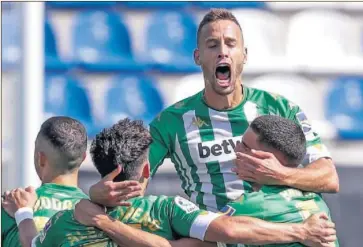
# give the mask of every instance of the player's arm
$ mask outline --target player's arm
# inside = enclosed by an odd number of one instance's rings
[[[242,216],[231,217],[202,210],[201,210],[193,203],[181,197],[176,197],[171,210],[163,210],[170,214],[169,218],[171,223],[172,229],[181,236],[187,237],[188,236],[205,241],[216,242],[222,242],[231,244],[235,244],[239,243],[243,244],[260,245],[278,243],[289,243],[300,242],[308,246],[323,246],[323,241],[331,242],[335,240],[336,234],[333,223],[327,221],[328,217],[322,214],[311,216],[308,220],[301,224],[286,224],[272,223],[254,218]]]
[[[181,246],[179,242],[177,243],[174,241],[168,241],[168,240],[153,234],[148,233],[131,227],[109,216],[103,211],[101,207],[93,203],[88,200],[82,200],[75,206],[74,216],[77,221],[84,225],[97,227],[103,231],[109,237],[116,243],[120,246],[147,247],[174,247]]]
[[[33,220],[33,208],[37,199],[37,195],[33,187],[28,187],[24,189],[19,188],[11,191],[11,192],[5,199],[2,204],[4,208],[9,215],[14,215],[18,227],[19,233],[20,241],[23,247],[30,247],[32,240],[38,233],[35,224]]]
[[[229,243],[240,243],[254,245],[293,243],[298,242],[308,246],[322,246],[326,243],[334,242],[336,238],[336,234],[333,223],[327,221],[327,216],[322,214],[318,214],[311,217],[305,222],[301,224],[273,223],[268,222],[254,218],[242,216],[231,217],[227,216],[220,217],[212,221],[206,231],[204,239],[208,241],[213,241]]]
[[[159,236],[137,229],[128,226],[117,220],[113,219],[107,215],[104,215],[97,219],[95,223],[95,226],[100,229],[110,237],[114,242],[120,246],[147,247],[206,247],[216,247],[215,243],[202,242],[202,241],[195,239],[186,239],[188,238],[177,240],[168,240]]]
[[[335,193],[339,192],[339,178],[332,158],[326,147],[322,142],[320,136],[313,129],[310,122],[303,111],[298,106],[294,106],[291,111],[289,118],[299,124],[302,128],[304,132],[307,144],[307,150],[305,158],[303,162],[304,169],[294,168],[287,168],[284,173],[285,174],[283,184],[292,187],[307,191],[330,193]]]

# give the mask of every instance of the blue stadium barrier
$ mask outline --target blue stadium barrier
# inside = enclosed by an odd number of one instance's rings
[[[144,121],[145,125],[151,122],[164,107],[163,99],[156,87],[156,82],[149,77],[143,76],[118,75],[112,79],[110,90],[106,94],[106,111],[109,118],[106,124],[110,125],[117,122],[119,120],[128,117],[131,119],[139,119]]]
[[[2,70],[5,71],[20,69],[19,68],[21,61],[22,48],[21,45],[22,40],[21,35],[21,29],[20,22],[21,20],[17,14],[17,11],[5,11],[2,15],[2,46],[1,45],[2,53],[1,57],[2,61]]]
[[[52,8],[67,9],[71,9],[78,8],[76,9],[89,8],[93,8],[97,9],[102,8],[106,8],[110,7],[115,6],[117,2],[115,1],[49,1],[47,2],[46,3],[46,7]]]
[[[140,71],[144,69],[145,66],[135,61],[133,56],[129,32],[125,23],[119,13],[102,11],[85,11],[78,14],[75,21],[75,25],[73,29],[73,53],[78,66],[87,71],[105,72],[126,71],[131,72]]]
[[[177,9],[179,10],[186,7],[191,4],[189,3],[191,2],[179,1],[174,2],[162,1],[127,1],[123,2],[118,2],[119,4],[124,6],[128,8],[139,9]]]
[[[363,77],[339,77],[331,83],[331,90],[327,96],[326,101],[326,108],[325,110],[327,119],[333,123],[337,129],[339,138],[349,140],[363,140]]]
[[[45,67],[46,71],[63,71],[68,70],[71,66],[71,64],[65,62],[60,59],[57,49],[57,42],[51,25],[49,21],[47,19],[45,22],[45,31],[44,35],[45,43]]]
[[[49,115],[57,115],[68,116],[74,118],[78,120],[84,124],[86,128],[89,135],[94,135],[95,133],[92,119],[90,102],[89,101],[86,91],[78,81],[71,77],[58,74],[47,74],[45,78],[44,105],[44,111]]]
[[[190,14],[186,12],[168,11],[160,11],[152,13],[153,14],[148,21],[146,40],[146,49],[149,53],[148,58],[150,62],[156,65],[157,70],[168,73],[192,73],[201,71],[199,67],[195,65],[193,58],[193,52],[196,46],[196,38],[197,28],[194,17]]]
[[[192,2],[193,5],[200,8],[204,9],[215,8],[228,8],[226,9],[235,8],[266,8],[266,6],[265,2],[249,1],[201,1]]]

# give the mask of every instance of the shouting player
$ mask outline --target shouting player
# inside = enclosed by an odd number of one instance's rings
[[[2,204],[2,217],[1,221],[2,225],[2,245],[8,247],[17,247],[28,241],[27,238],[36,235],[36,232],[28,234],[21,234],[22,238],[19,240],[19,233],[27,229],[31,225],[35,224],[37,232],[41,230],[49,219],[58,211],[72,208],[81,198],[89,198],[78,187],[78,171],[86,156],[87,142],[87,134],[84,126],[77,120],[67,117],[58,116],[50,118],[43,123],[38,134],[35,142],[34,159],[35,168],[42,184],[36,191],[30,187],[23,189],[19,188],[10,192],[6,192]],[[24,208],[18,212],[17,207],[22,203],[21,198],[24,195],[37,195],[37,199],[33,208]],[[25,216],[33,220],[25,222],[18,229],[18,225]],[[14,198],[20,199],[13,201]]]
[[[243,67],[247,60],[247,52],[240,24],[232,13],[223,9],[213,9],[205,15],[199,26],[197,36],[197,48],[194,53],[195,62],[202,68],[205,85],[204,90],[171,106],[162,112],[150,125],[150,130],[153,140],[150,149],[150,156],[151,176],[155,173],[166,157],[171,159],[181,180],[181,185],[188,197],[202,208],[214,211],[221,209],[230,201],[235,200],[243,194],[252,192],[250,181],[262,184],[283,185],[307,191],[320,192],[337,192],[339,188],[339,182],[335,167],[326,148],[321,142],[319,135],[313,131],[303,111],[297,106],[283,97],[245,86],[242,79]],[[292,120],[302,126],[307,142],[307,152],[301,168],[283,166],[272,154],[267,159],[264,152],[249,152],[250,162],[236,157],[234,149],[251,122],[259,115],[276,115]],[[113,204],[108,199],[109,195],[119,191],[112,189],[117,183],[106,188],[101,182],[90,188],[90,196],[93,201],[105,204]],[[230,170],[234,167],[234,160],[239,167],[238,176]]]
[[[325,246],[322,241],[334,241],[335,237],[334,224],[326,220],[327,216],[322,214],[313,216],[303,223],[291,224],[282,224],[270,223],[248,217],[231,217],[202,210],[193,203],[181,197],[151,196],[131,198],[132,207],[121,207],[109,208],[106,215],[105,210],[87,200],[83,200],[77,205],[75,210],[67,210],[57,213],[47,224],[42,232],[33,240],[33,246],[49,247],[54,246],[108,246],[125,245],[125,240],[129,237],[127,232],[119,229],[120,221],[127,224],[170,240],[174,240],[183,237],[191,237],[208,241],[217,242],[257,244],[301,242],[309,246]],[[102,176],[106,176],[121,164],[123,168],[122,172],[114,178],[115,181],[132,180],[137,180],[146,187],[150,173],[148,159],[149,146],[152,140],[148,130],[143,126],[141,121],[132,121],[125,119],[97,135],[91,146],[91,153],[94,164]],[[214,246],[216,245],[195,240],[183,246]],[[164,246],[162,242],[151,241],[151,245]],[[151,246],[146,243],[138,245],[134,244],[128,246]],[[181,246],[174,242],[170,242],[171,246]],[[140,236],[141,240],[147,240]]]

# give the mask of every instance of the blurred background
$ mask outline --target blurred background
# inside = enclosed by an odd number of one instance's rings
[[[333,195],[324,195],[336,223],[342,247],[360,247],[363,239],[363,3],[343,2],[224,2],[54,2],[38,3],[1,2],[2,26],[2,81],[1,120],[2,136],[2,191],[19,186],[40,184],[33,170],[33,151],[36,134],[42,122],[51,115],[66,115],[79,119],[87,128],[90,142],[99,130],[126,116],[150,122],[154,116],[166,107],[203,89],[203,80],[200,69],[194,65],[192,56],[196,43],[197,26],[205,13],[212,7],[230,8],[241,24],[249,56],[243,77],[243,84],[281,94],[301,106],[312,122],[313,127],[321,136],[331,152],[336,164],[340,178],[340,193]],[[167,160],[150,183],[148,193],[173,195],[177,194],[184,195],[180,188],[180,183],[172,164]],[[81,170],[80,177],[80,186],[87,194],[89,187],[99,178],[88,157]]]

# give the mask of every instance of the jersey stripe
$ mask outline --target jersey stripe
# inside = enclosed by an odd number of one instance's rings
[[[183,114],[182,119],[183,117],[184,128],[183,130],[185,139],[187,140],[183,141],[180,138],[181,143],[180,143],[184,154],[188,154],[186,157],[188,162],[191,166],[191,173],[193,180],[195,184],[195,189],[196,193],[191,193],[190,199],[194,202],[198,204],[202,209],[206,209],[206,207],[203,203],[203,196],[202,183],[200,179],[199,174],[203,174],[207,172],[206,169],[202,169],[196,166],[198,163],[198,161],[194,159],[198,156],[196,149],[190,148],[189,143],[193,141],[194,142],[200,142],[201,140],[198,127],[192,122],[195,118],[195,111],[193,110],[187,112]]]
[[[181,168],[184,172],[186,179],[186,183],[184,187],[183,185],[183,189],[188,192],[191,188],[193,179],[192,176],[191,172],[191,168],[188,164],[184,155],[181,149],[178,136],[176,136],[175,145],[175,157],[178,163],[176,167],[179,166],[181,166]],[[194,184],[194,188],[192,188],[194,191],[195,187],[195,184],[193,183]],[[183,178],[185,177],[183,176],[182,176]]]
[[[219,208],[223,207],[228,202],[225,198],[227,197],[228,199],[233,200],[237,199],[238,197],[242,195],[244,187],[243,186],[243,181],[238,178],[236,174],[230,170],[234,167],[233,160],[228,159],[230,160],[226,161],[219,161],[220,172],[223,177],[224,185],[224,194],[222,194],[220,199],[221,203],[218,204]],[[228,112],[219,112],[210,108],[209,110],[210,117],[215,139],[225,139],[229,137],[233,137],[235,136],[231,127],[231,124]],[[229,148],[235,158],[233,146]]]

